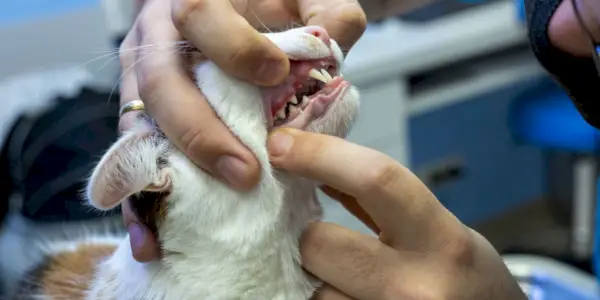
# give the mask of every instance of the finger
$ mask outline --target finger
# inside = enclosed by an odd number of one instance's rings
[[[325,185],[321,187],[321,190],[327,195],[333,199],[336,200],[353,215],[360,220],[375,233],[379,235],[381,231],[371,217],[364,210],[357,202],[355,198]]]
[[[158,244],[155,237],[147,227],[141,224],[132,211],[128,201],[124,201],[121,206],[122,208],[122,214],[124,222],[129,234],[130,243],[134,259],[140,262],[147,262],[157,260],[160,258],[160,253]]]
[[[137,30],[133,29],[127,35],[120,46],[119,51],[119,56],[121,68],[120,89],[120,103],[122,105],[128,101],[139,99],[139,96],[137,84],[137,78],[135,70],[133,68],[136,62],[139,43],[139,40],[137,34]]]
[[[157,11],[143,12],[145,17],[137,24],[140,43],[143,47],[138,59],[136,67],[139,92],[149,113],[157,122],[161,129],[174,143],[181,150],[198,165],[212,175],[226,182],[234,188],[247,189],[255,186],[260,178],[259,164],[253,154],[236,138],[217,116],[197,87],[187,74],[186,69],[182,66],[181,59],[173,49],[153,49],[144,45],[165,45],[165,42],[175,42],[179,35],[169,19],[164,17],[164,9],[170,10],[168,1],[153,1],[148,8]]]
[[[138,48],[139,42],[136,29],[130,31],[121,44],[119,51],[119,56],[121,68],[120,91],[120,104],[121,106],[129,101],[141,99],[140,98],[138,91],[136,71],[133,70],[137,56],[136,52]],[[124,131],[135,125],[135,122],[139,113],[135,111],[131,111],[120,117],[118,126],[120,132]]]
[[[315,0],[298,0],[299,12],[304,24],[309,25],[318,25],[324,27],[328,33],[340,46],[344,52],[348,51],[362,35],[366,29],[367,22],[365,14],[357,0],[333,0],[329,1]]]
[[[119,132],[123,132],[134,127],[134,126],[138,124],[139,117],[141,113],[137,111],[131,111],[122,115],[119,119],[118,128]]]
[[[320,288],[316,294],[310,299],[312,300],[354,300],[338,290],[328,285],[323,286],[325,287]]]
[[[327,185],[337,190],[354,197],[359,204],[391,241],[394,246],[426,250],[447,244],[449,230],[463,230],[458,220],[450,215],[429,190],[414,174],[387,156],[374,150],[351,143],[339,138],[286,128],[278,130],[271,134],[268,143],[272,165]]]
[[[301,255],[304,268],[311,273],[344,294],[356,299],[381,299],[386,292],[386,284],[390,282],[395,274],[398,257],[396,251],[380,242],[375,238],[355,232],[334,224],[317,222],[310,226],[303,235],[301,241]],[[331,291],[326,291],[325,296],[334,297],[335,293]]]
[[[180,32],[211,60],[227,73],[253,83],[261,85],[275,85],[282,81],[289,73],[289,62],[287,56],[271,42],[251,26],[243,17],[239,15],[229,1],[219,0],[173,0],[173,20]]]

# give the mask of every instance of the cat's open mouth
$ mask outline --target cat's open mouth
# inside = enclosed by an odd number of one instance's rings
[[[318,119],[324,115],[331,104],[341,97],[347,90],[350,84],[338,75],[338,71],[332,59],[322,59],[318,60],[290,60],[290,74],[285,82],[275,87],[263,88],[265,103],[268,108],[267,115],[270,128],[285,126],[303,129],[311,122]]]

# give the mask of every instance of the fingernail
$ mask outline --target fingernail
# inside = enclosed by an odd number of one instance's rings
[[[294,140],[292,135],[282,130],[272,133],[268,140],[268,144],[267,144],[269,152],[272,156],[281,156],[286,154],[291,148],[293,144]]]
[[[226,180],[235,187],[243,187],[248,179],[248,165],[244,162],[236,157],[230,156],[223,156],[219,158],[216,166],[218,171],[224,178]]]
[[[262,83],[268,85],[274,85],[279,83],[286,75],[287,70],[285,62],[280,60],[266,60],[259,68],[255,74],[257,79]]]
[[[131,243],[133,248],[143,248],[145,244],[146,237],[146,230],[143,229],[141,225],[134,223],[128,226],[128,232],[130,236]]]

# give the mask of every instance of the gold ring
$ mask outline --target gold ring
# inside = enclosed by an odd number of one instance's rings
[[[119,111],[119,117],[121,117],[126,113],[133,111],[141,111],[145,110],[145,108],[144,103],[140,100],[132,100],[122,105]]]

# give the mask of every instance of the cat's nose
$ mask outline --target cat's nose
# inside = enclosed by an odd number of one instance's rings
[[[323,27],[317,26],[308,26],[304,28],[307,32],[319,38],[328,46],[330,45],[330,37],[327,32]]]

